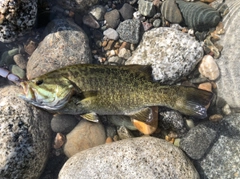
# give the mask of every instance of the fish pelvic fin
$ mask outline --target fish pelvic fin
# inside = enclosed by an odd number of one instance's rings
[[[187,87],[181,86],[178,91],[178,95],[177,99],[173,108],[186,115],[191,116],[202,119],[207,117],[207,105],[210,104],[211,101],[213,96],[213,93],[203,90],[191,87]]]
[[[88,113],[81,115],[80,116],[86,120],[93,122],[99,122],[99,120],[97,114],[93,112],[89,113]]]

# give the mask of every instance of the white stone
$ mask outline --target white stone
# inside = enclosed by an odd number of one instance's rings
[[[108,29],[103,32],[103,33],[108,39],[117,40],[118,40],[119,36],[117,31],[112,28],[108,28]]]
[[[144,65],[151,64],[153,69],[152,73],[155,80],[159,80],[161,82],[169,83],[173,83],[180,78],[185,76],[189,74],[195,67],[198,62],[202,59],[203,55],[203,49],[200,43],[194,38],[189,35],[178,30],[172,27],[161,27],[159,28],[155,28],[144,33],[143,37],[139,45],[130,58],[126,62],[126,64],[139,64]]]
[[[205,77],[206,77],[211,80],[216,80],[219,76],[220,74],[218,66],[214,59],[211,55],[205,55],[202,60],[199,66],[199,72]]]

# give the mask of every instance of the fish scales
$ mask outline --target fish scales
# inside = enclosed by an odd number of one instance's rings
[[[131,115],[143,111],[148,111],[147,108],[153,106],[165,106],[179,111],[184,114],[203,118],[207,116],[205,106],[209,103],[212,97],[212,93],[194,88],[181,86],[164,86],[152,80],[151,66],[132,65],[126,66],[115,66],[84,64],[78,64],[80,65],[69,66],[46,74],[32,80],[21,83],[25,94],[19,96],[23,99],[34,105],[48,110],[71,114],[95,113],[101,115]]]

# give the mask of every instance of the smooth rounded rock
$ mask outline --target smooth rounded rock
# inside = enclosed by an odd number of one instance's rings
[[[23,56],[22,54],[17,54],[13,56],[13,59],[16,64],[22,69],[26,69],[27,65],[27,61]]]
[[[127,139],[99,146],[80,152],[69,159],[64,165],[59,174],[59,179],[69,178],[73,179],[81,177],[82,178],[97,178],[101,179],[106,178],[123,178],[127,179],[138,178],[146,178],[150,179],[163,178],[173,178],[184,179],[189,178],[194,179],[198,179],[199,175],[190,161],[180,149],[169,143],[163,140],[152,137],[142,137],[138,138]]]
[[[124,4],[120,10],[119,8],[119,11],[124,20],[128,19],[132,19],[133,17],[134,8],[129,4],[128,3],[124,3]]]
[[[109,28],[103,32],[103,36],[104,34],[108,39],[117,40],[118,40],[119,36],[116,30],[112,28]]]
[[[219,76],[220,74],[218,66],[213,57],[209,55],[205,55],[202,60],[199,66],[199,72],[205,77],[206,77],[211,80],[216,80]]]
[[[67,140],[64,146],[64,152],[66,156],[70,157],[79,152],[87,149],[90,148],[94,147],[98,145],[104,144],[106,140],[106,136],[104,128],[102,124],[100,123],[95,123],[84,120],[81,120],[78,124],[66,137]]]
[[[54,132],[59,133],[67,134],[68,133],[77,125],[79,121],[74,116],[70,115],[59,114],[55,114],[52,119],[51,122],[51,127]]]
[[[82,20],[84,24],[92,28],[98,29],[100,26],[98,22],[96,20],[93,15],[89,14],[85,15],[84,15]]]
[[[99,21],[100,20],[104,20],[104,15],[106,12],[106,8],[104,8],[104,7],[100,5],[95,5],[97,6],[93,6],[90,10],[89,13],[93,15],[95,18],[95,19]]]
[[[218,92],[218,96],[224,99],[231,107],[236,108],[240,108],[240,80],[239,82],[240,76],[240,71],[239,69],[240,63],[239,61],[240,53],[238,45],[240,42],[240,35],[239,37],[240,29],[240,21],[236,20],[240,18],[240,10],[239,12],[240,5],[240,1],[229,0],[224,3],[229,6],[229,13],[224,17],[223,21],[225,32],[221,37],[220,41],[218,43],[224,47],[221,53],[220,58],[216,61],[219,67],[221,75],[217,82]]]
[[[167,20],[172,23],[177,23],[177,24],[181,23],[183,19],[180,11],[175,1],[176,0],[167,0],[163,2],[161,8],[161,12],[166,20]]]
[[[155,12],[156,14],[156,9],[152,1],[144,0],[140,0],[138,1],[139,7],[138,5],[138,10],[142,15],[150,17],[154,16]]]
[[[126,64],[134,64],[147,65],[151,64],[153,69],[152,73],[155,80],[159,80],[160,82],[169,83],[169,84],[173,83],[178,79],[187,75],[194,69],[198,62],[202,59],[203,55],[203,49],[200,43],[194,38],[187,34],[173,27],[159,27],[145,32],[140,43],[137,48],[133,53],[131,57],[126,61]]]
[[[120,15],[118,11],[118,10],[115,9],[111,11],[106,13],[105,12],[104,19],[106,20],[107,26],[112,28],[114,29],[119,25],[120,21]]]
[[[30,58],[27,65],[27,75],[28,79],[31,79],[46,73],[68,65],[78,64],[83,63],[91,63],[92,61],[91,51],[89,46],[89,42],[88,38],[82,29],[69,19],[56,19],[51,22],[47,25],[45,32],[46,36],[33,53]]]
[[[29,104],[17,97],[17,93],[20,93],[20,89],[15,86],[7,86],[0,89],[0,159],[0,179],[20,178],[29,179],[35,178],[39,178],[46,164],[50,150],[51,136],[51,130],[50,123],[51,115],[44,111]]]

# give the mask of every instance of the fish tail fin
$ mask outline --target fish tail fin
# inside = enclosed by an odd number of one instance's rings
[[[203,90],[191,87],[179,86],[178,90],[177,91],[178,94],[176,102],[173,108],[186,115],[191,116],[202,119],[207,117],[207,107],[206,107],[210,102],[213,96],[213,93]]]

